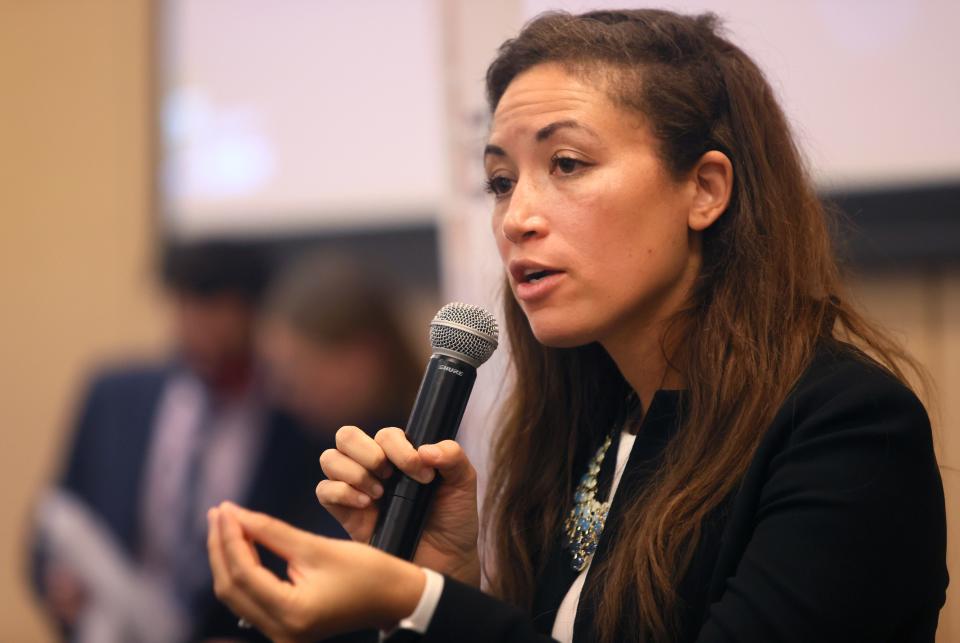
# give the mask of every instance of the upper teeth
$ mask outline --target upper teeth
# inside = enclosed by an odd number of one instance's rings
[[[538,273],[543,272],[543,269],[535,268],[527,268],[529,269],[525,269],[523,274],[524,278],[526,278],[530,277],[530,275]]]

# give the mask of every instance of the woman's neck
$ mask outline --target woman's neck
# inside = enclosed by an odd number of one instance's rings
[[[687,336],[688,328],[677,326],[675,318],[678,311],[682,310],[689,297],[701,266],[699,234],[691,237],[692,253],[685,268],[673,286],[630,319],[625,320],[618,328],[600,341],[617,366],[621,374],[636,394],[640,401],[643,414],[649,408],[655,393],[661,389],[685,389],[686,381],[682,374],[669,365],[667,356],[672,355],[681,346],[682,338]],[[685,326],[690,322],[682,321],[680,325]]]
[[[685,387],[684,379],[678,371],[670,367],[665,356],[661,338],[662,334],[662,324],[657,324],[655,328],[649,328],[647,332],[632,333],[626,337],[606,339],[602,344],[617,366],[621,374],[636,394],[641,403],[643,415],[649,407],[656,392],[661,389],[679,389]]]

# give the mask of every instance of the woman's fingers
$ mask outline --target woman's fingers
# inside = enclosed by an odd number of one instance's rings
[[[224,553],[224,545],[220,525],[220,511],[215,508],[208,511],[208,552],[214,583],[214,590],[217,597],[226,604],[235,614],[248,620],[262,632],[270,631],[274,625],[273,620],[265,610],[239,590],[234,581]]]
[[[321,504],[342,526],[354,541],[367,542],[371,536],[377,515],[376,508],[372,506],[372,500],[342,482],[327,480],[323,480],[317,485],[316,492],[317,497]]]
[[[329,477],[347,482],[375,498],[382,494],[382,487],[375,487],[378,483],[376,478],[384,479],[390,476],[394,466],[412,478],[422,483],[431,482],[435,474],[433,467],[425,465],[421,460],[418,453],[401,429],[394,427],[381,429],[372,439],[356,426],[343,426],[336,434],[336,450],[342,458],[334,456],[331,452],[324,452],[322,466]],[[353,467],[349,465],[350,460],[360,467]],[[379,488],[379,495],[374,491]]]
[[[371,497],[361,492],[344,482],[333,480],[323,480],[316,486],[316,495],[321,504],[332,513],[338,505],[355,509],[363,509],[369,507],[371,503]]]
[[[434,469],[423,463],[418,452],[409,441],[403,431],[398,428],[391,427],[382,429],[376,434],[374,440],[382,449],[386,456],[397,468],[410,477],[424,484],[431,482],[435,475]]]
[[[269,621],[286,614],[291,606],[292,585],[278,578],[259,564],[250,553],[251,544],[245,537],[236,507],[223,503],[218,512],[218,526],[224,565],[229,576],[230,584],[236,591],[231,593],[236,600],[249,601],[253,610],[251,621],[256,625],[260,619],[270,632]],[[258,525],[260,531],[254,538],[289,561],[302,554],[301,538],[305,533],[266,516],[247,512],[246,520]],[[287,528],[283,530],[276,529],[272,522]]]
[[[343,482],[375,500],[383,495],[383,487],[377,479],[392,463],[407,475],[424,484],[433,480],[436,470],[440,472],[446,481],[456,485],[475,483],[476,473],[459,444],[452,440],[445,440],[435,444],[414,448],[401,429],[393,427],[381,429],[372,439],[356,427],[347,426],[340,429],[337,434],[337,449],[327,449],[321,456],[321,467],[330,480]],[[329,487],[327,498],[332,502],[336,502],[342,497],[347,505],[358,507],[361,500],[338,487]]]
[[[435,468],[446,482],[457,486],[476,485],[476,472],[459,443],[452,440],[445,440],[438,443],[419,447],[418,451],[421,461],[427,466]]]
[[[383,449],[369,436],[356,426],[343,426],[336,432],[336,444],[337,450],[380,478],[384,479],[392,475],[393,469]]]
[[[241,529],[239,542],[251,543],[243,536],[247,536],[253,541],[260,543],[284,559],[295,563],[309,552],[316,537],[308,532],[296,528],[282,521],[262,513],[251,511],[229,502],[224,502],[222,507],[230,518],[234,519]],[[260,562],[254,558],[252,562]],[[256,553],[251,544],[251,550]]]
[[[320,455],[320,464],[325,475],[331,480],[344,482],[375,500],[383,495],[383,486],[370,472],[357,462],[335,449],[327,449]]]

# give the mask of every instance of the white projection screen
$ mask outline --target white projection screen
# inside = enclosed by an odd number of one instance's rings
[[[168,0],[164,4],[160,48],[161,206],[168,225],[175,230],[266,232],[398,226],[432,222],[451,183],[446,161],[449,123],[444,111],[441,0]],[[960,3],[953,0],[712,0],[670,0],[659,5],[686,12],[714,11],[723,17],[733,39],[760,62],[780,96],[819,185],[830,192],[960,181],[960,71],[960,40],[953,32],[960,21]],[[637,2],[557,2],[518,0],[518,16],[529,18],[546,9],[582,10],[606,7],[643,6]]]
[[[174,231],[193,233],[243,232],[250,233],[326,228],[347,229],[429,222],[434,219],[439,192],[445,185],[439,39],[433,4],[427,0],[277,0],[167,0],[163,6],[160,46],[161,209]]]

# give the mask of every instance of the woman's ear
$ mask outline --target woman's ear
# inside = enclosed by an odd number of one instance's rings
[[[725,211],[730,199],[734,180],[732,163],[723,152],[712,150],[705,153],[699,160],[691,172],[691,179],[694,184],[695,193],[688,216],[688,225],[692,230],[703,231],[715,222]]]

